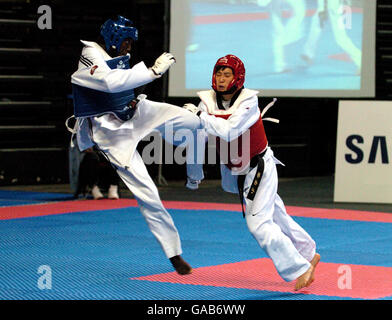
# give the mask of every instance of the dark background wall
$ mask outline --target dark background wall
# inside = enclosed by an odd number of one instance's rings
[[[126,1],[112,0],[107,2],[51,0],[45,1],[0,0],[0,185],[48,183],[68,183],[68,147],[70,136],[63,123],[73,113],[71,97],[70,76],[76,68],[81,48],[80,39],[96,40],[100,26],[107,18],[120,14],[132,19],[139,31],[139,38],[132,55],[132,65],[143,60],[149,67],[167,47],[165,35],[170,18],[167,14],[168,0],[144,0]],[[278,156],[287,166],[280,168],[280,175],[288,177],[330,175],[334,173],[338,105],[339,97],[333,98],[280,98],[274,108],[269,111],[269,116],[279,118],[281,124],[265,123],[269,141]],[[378,0],[376,46],[376,100],[392,100],[392,7],[389,0]],[[136,91],[143,91],[151,100],[164,101],[178,105],[188,102],[198,103],[197,99],[165,97],[166,76]],[[49,5],[52,10],[53,24],[51,30],[41,30],[37,27],[38,7],[43,4]],[[162,168],[166,179],[184,179],[184,166],[167,165]],[[219,174],[217,166],[209,165],[205,167],[207,178],[218,178]],[[147,167],[153,176],[157,173],[157,165]],[[272,97],[260,98],[260,105],[266,105]]]

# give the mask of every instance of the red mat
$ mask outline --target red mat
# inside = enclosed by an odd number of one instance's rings
[[[130,199],[110,200],[104,199],[102,200],[88,200],[66,201],[50,203],[27,205],[18,206],[0,207],[0,220],[1,220],[32,217],[50,215],[70,213],[76,212],[93,211],[112,209],[127,207],[137,205],[136,200]]]
[[[181,276],[174,272],[133,278],[130,280],[138,280],[195,285],[235,288],[280,292],[295,293],[330,296],[337,297],[345,297],[369,299],[376,299],[389,296],[392,296],[392,267],[367,266],[363,265],[347,265],[332,263],[319,262],[315,275],[315,281],[308,287],[296,292],[294,289],[295,281],[291,282],[285,282],[278,274],[271,260],[267,258],[257,259],[234,263],[207,267],[196,268],[191,275]]]
[[[137,202],[133,199],[128,199],[110,200],[105,199],[101,200],[81,200],[39,204],[16,206],[0,207],[0,220],[22,218],[78,212],[83,212],[116,209],[130,207],[137,207]],[[289,214],[293,216],[330,219],[392,223],[392,213],[373,212],[339,209],[329,209],[305,207],[301,207],[287,206],[286,208]],[[232,211],[241,212],[241,206],[238,204],[214,203],[182,201],[162,201],[167,209],[202,210],[218,210],[225,214],[225,211]]]

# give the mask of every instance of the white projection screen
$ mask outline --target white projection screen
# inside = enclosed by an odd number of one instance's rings
[[[170,52],[175,55],[177,62],[169,71],[169,97],[194,97],[199,90],[210,89],[213,67],[218,58],[228,54],[234,54],[241,58],[245,65],[246,71],[245,87],[260,91],[259,96],[294,97],[370,97],[375,97],[375,45],[376,23],[376,0],[187,0],[170,0]]]

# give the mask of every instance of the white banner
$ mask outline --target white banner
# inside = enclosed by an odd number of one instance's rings
[[[392,203],[392,101],[340,101],[339,106],[337,140],[335,175],[334,198],[334,202],[388,203]]]

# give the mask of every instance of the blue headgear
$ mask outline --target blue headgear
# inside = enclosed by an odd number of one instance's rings
[[[118,52],[122,43],[125,39],[130,38],[136,41],[138,38],[138,30],[134,27],[132,27],[132,21],[126,18],[119,15],[115,21],[111,19],[107,20],[101,27],[101,34],[104,39],[107,51],[113,47]]]

